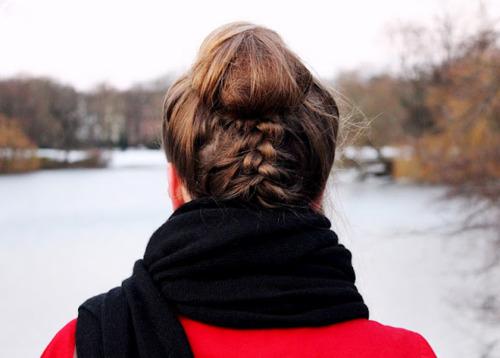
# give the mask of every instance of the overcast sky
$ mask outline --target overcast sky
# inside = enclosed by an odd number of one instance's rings
[[[85,90],[105,81],[122,88],[137,82],[150,80],[173,71],[182,71],[190,65],[203,38],[216,27],[229,21],[246,20],[267,26],[279,32],[292,49],[299,55],[316,74],[322,77],[331,77],[340,70],[359,68],[374,71],[395,64],[396,53],[387,39],[387,30],[399,22],[413,21],[431,23],[436,16],[448,11],[459,14],[473,14],[477,6],[476,0],[359,0],[327,1],[305,0],[300,1],[244,0],[195,1],[189,0],[138,1],[118,0],[0,0],[0,78],[19,74],[32,75],[47,75]],[[500,7],[491,0],[491,7],[495,12]]]

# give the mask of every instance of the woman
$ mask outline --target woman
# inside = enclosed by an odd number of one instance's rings
[[[165,223],[154,232],[141,259],[135,263],[133,273],[121,286],[89,299],[80,306],[77,318],[59,332],[44,352],[44,357],[214,357],[436,357],[428,344],[418,333],[383,325],[368,319],[368,309],[356,288],[350,253],[339,241],[322,209],[322,195],[333,164],[339,124],[339,112],[331,92],[319,82],[273,30],[244,22],[234,22],[216,29],[203,42],[196,60],[190,70],[176,81],[166,94],[164,109],[163,142],[169,164],[169,193],[175,210]]]

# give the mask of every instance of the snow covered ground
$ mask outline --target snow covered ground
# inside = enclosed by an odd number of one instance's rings
[[[172,212],[167,193],[165,161],[161,151],[136,151],[115,152],[110,169],[102,169],[45,171],[21,175],[0,176],[0,279],[2,290],[0,297],[0,357],[37,357],[59,328],[77,315],[77,306],[87,298],[117,285],[130,274],[134,260],[141,256],[149,236]],[[348,172],[335,175],[328,197],[328,213],[342,241],[353,253],[359,288],[370,307],[372,318],[387,324],[418,331],[430,342],[439,357],[462,358],[480,357],[489,339],[499,332],[485,322],[478,319],[466,300],[485,284],[469,272],[475,262],[482,262],[483,238],[464,234],[447,236],[440,232],[456,224],[461,209],[458,204],[437,202],[444,189],[375,180],[357,182]]]

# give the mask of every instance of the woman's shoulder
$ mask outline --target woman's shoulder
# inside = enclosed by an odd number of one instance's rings
[[[436,356],[431,347],[424,337],[417,333],[406,329],[385,325],[375,321],[366,319],[357,319],[320,327],[257,329],[244,330],[212,326],[184,317],[179,317],[196,356],[204,356],[209,353],[216,353],[220,356],[225,356],[230,352],[239,352],[241,357],[250,357],[253,353],[268,357],[278,356],[297,357],[309,356],[322,357],[329,357],[334,350],[336,357],[402,357],[435,358]],[[262,346],[270,347],[269,354],[262,355]]]
[[[436,357],[435,353],[426,339],[421,334],[414,331],[403,328],[383,324],[374,320],[362,319],[349,321],[338,327],[340,330],[344,330],[346,335],[351,336],[355,339],[360,341],[369,343],[381,350],[394,350],[402,354],[406,357]]]
[[[78,320],[74,319],[69,322],[57,332],[44,351],[41,356],[41,358],[73,358],[75,353],[75,342],[76,324]]]
[[[230,356],[236,352],[240,352],[242,357],[251,357],[254,353],[262,356],[262,350],[265,346],[269,357],[283,355],[291,357],[307,356],[328,357],[333,349],[338,357],[401,357],[436,358],[435,353],[425,338],[414,331],[382,324],[376,321],[365,319],[357,319],[331,325],[318,327],[283,328],[261,329],[239,329],[227,328],[210,325],[184,317],[178,317],[187,335],[194,354],[201,357],[207,355]],[[43,353],[41,358],[73,358],[75,353],[75,337],[77,320],[75,319],[68,323],[56,334]]]
[[[411,330],[399,327],[384,324],[374,320],[366,319],[354,319],[356,320],[347,321],[340,324],[329,326],[333,329],[337,329],[349,333],[353,332],[357,335],[368,336],[374,339],[396,341],[404,340],[402,341],[419,342],[425,340],[421,334]]]

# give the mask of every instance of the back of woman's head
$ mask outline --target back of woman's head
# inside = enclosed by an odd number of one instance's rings
[[[218,28],[208,35],[201,45],[198,55],[192,67],[171,86],[166,94],[164,106],[163,143],[167,158],[174,166],[191,196],[195,198],[209,196],[219,199],[237,199],[267,207],[290,206],[306,206],[318,198],[324,189],[333,165],[339,121],[338,109],[331,92],[315,78],[297,56],[285,44],[277,33],[264,27],[245,22],[234,22]]]

